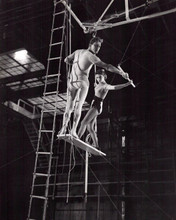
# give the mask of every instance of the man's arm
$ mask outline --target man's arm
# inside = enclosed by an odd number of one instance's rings
[[[64,59],[64,62],[68,64],[73,64],[74,56],[75,56],[75,52],[74,52],[68,56]]]
[[[132,80],[130,80],[130,81],[124,84],[114,85],[110,85],[108,84],[106,88],[108,90],[118,90],[126,87],[132,84]]]
[[[118,68],[117,68],[114,66],[110,64],[107,64],[100,60],[98,61],[94,64],[100,67],[105,69],[110,72],[116,73],[122,76],[123,78],[128,79],[129,77],[128,73],[126,73],[122,71]]]

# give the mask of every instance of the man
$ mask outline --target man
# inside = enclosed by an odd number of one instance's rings
[[[130,81],[124,84],[114,85],[110,85],[106,83],[107,74],[106,76],[104,69],[97,71],[95,77],[97,84],[95,84],[95,95],[90,108],[81,123],[80,130],[79,128],[78,135],[80,139],[83,135],[86,129],[87,128],[91,136],[93,142],[93,146],[99,149],[98,140],[97,135],[95,131],[95,125],[97,116],[102,112],[103,101],[105,98],[109,90],[118,90],[126,87],[132,84],[133,83],[132,80],[127,79]]]
[[[90,40],[88,49],[81,49],[77,50],[67,57],[66,57],[64,61],[69,64],[72,65],[72,69],[70,75],[69,73],[69,78],[67,92],[67,102],[65,112],[63,118],[63,122],[62,127],[58,134],[58,136],[66,133],[71,114],[75,106],[74,114],[73,123],[71,131],[71,135],[72,135],[76,138],[78,138],[76,131],[80,118],[83,104],[84,104],[88,92],[89,86],[89,79],[88,81],[90,71],[93,65],[106,69],[108,71],[113,72],[119,74],[124,78],[127,79],[128,77],[128,73],[125,73],[119,69],[110,64],[107,64],[100,60],[96,55],[99,51],[101,47],[101,45],[103,41],[100,37],[95,37]],[[77,101],[76,106],[75,105],[75,101]]]

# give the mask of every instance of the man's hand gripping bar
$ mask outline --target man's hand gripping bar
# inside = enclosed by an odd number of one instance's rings
[[[131,79],[128,77],[127,80],[130,81],[131,81],[131,85],[135,88],[136,87]],[[119,64],[118,67],[121,72],[125,72],[123,70],[120,66]]]

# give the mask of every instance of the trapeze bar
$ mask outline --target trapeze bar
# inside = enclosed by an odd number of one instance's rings
[[[120,70],[121,71],[124,73],[123,69],[119,66],[121,65],[118,65],[118,67]],[[136,87],[132,81],[131,84],[134,88]],[[130,81],[132,80],[128,77],[127,80]]]
[[[66,8],[77,22],[84,31],[86,31],[86,28],[79,19],[76,15],[68,5],[65,0],[61,0],[61,2]]]
[[[176,8],[172,9],[166,11],[153,14],[146,16],[145,16],[138,18],[131,19],[115,23],[111,23],[110,25],[110,23],[104,24],[103,28],[101,25],[96,27],[92,26],[91,28],[89,25],[89,29],[88,32],[103,30],[108,28],[112,28],[114,27],[123,25],[133,23],[139,21],[150,19],[162,16],[176,12]]]
[[[79,148],[92,154],[96,156],[106,156],[106,154],[100,151],[79,139],[78,138],[74,138],[73,136],[69,134],[64,134],[66,135],[60,135],[56,136],[59,138],[57,139],[62,139],[69,143],[74,145]]]

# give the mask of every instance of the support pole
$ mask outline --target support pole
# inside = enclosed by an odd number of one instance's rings
[[[173,161],[173,165],[174,179],[174,191],[176,194],[176,163],[175,156],[175,152],[173,151],[172,155]]]
[[[86,31],[86,27],[85,27],[76,15],[68,5],[65,0],[61,0],[62,3],[70,13],[77,22],[81,28],[85,31]]]
[[[84,198],[85,203],[87,203],[87,199],[88,185],[88,151],[86,151],[85,157],[86,155],[85,164],[85,188],[84,195],[85,197],[84,196],[85,200]]]
[[[101,189],[99,184],[98,187],[98,195],[97,208],[97,220],[101,219],[100,218],[100,195]]]
[[[127,20],[131,19],[129,17],[129,7],[128,0],[125,0],[125,10],[126,20]]]
[[[98,20],[95,24],[96,27],[101,21],[103,17],[111,5],[114,1],[115,0],[111,0],[111,1],[102,14]]]

